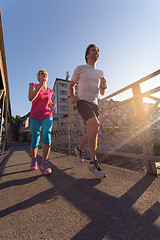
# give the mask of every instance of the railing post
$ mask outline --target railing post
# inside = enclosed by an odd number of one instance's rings
[[[1,113],[0,126],[0,146],[2,146],[2,138],[3,124],[4,111],[5,101],[5,93],[3,93],[2,98],[2,102]]]
[[[140,86],[141,85],[137,84],[136,85],[132,87],[132,90],[135,104],[136,108],[137,116],[139,124],[140,134],[142,138],[143,146],[143,153],[146,166],[147,173],[158,176],[157,175],[157,171],[156,162],[155,164],[153,149],[152,144],[150,140],[151,139],[150,135],[150,131],[148,126],[147,124],[147,120],[145,115],[143,99],[142,98]]]
[[[71,138],[70,133],[71,135],[71,130],[69,122],[69,117],[67,120],[67,125],[68,139],[68,155],[71,155],[71,149],[70,151],[71,147]]]

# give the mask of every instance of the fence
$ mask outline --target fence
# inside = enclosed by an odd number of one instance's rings
[[[102,154],[107,157],[109,155],[115,155],[129,158],[144,159],[147,173],[155,175],[159,175],[160,157],[160,146],[159,142],[160,138],[160,98],[155,95],[160,93],[160,86],[156,87],[145,92],[142,92],[141,87],[142,84],[154,78],[158,83],[157,77],[159,77],[160,71],[159,70],[151,74],[124,88],[104,98],[99,101],[100,115],[100,122],[101,126],[99,132],[97,153]],[[85,131],[85,126],[77,113],[76,115],[71,118],[66,118],[66,122],[61,126],[54,127],[52,134],[54,149],[61,151],[67,151],[68,154],[72,154],[73,149],[79,142]],[[126,93],[126,91],[131,91],[124,100],[119,101],[114,99],[118,99],[121,94]],[[148,100],[148,102],[143,102],[144,98]],[[84,150],[88,152],[88,149]]]
[[[10,99],[9,88],[8,79],[7,68],[6,59],[4,42],[3,33],[2,21],[1,16],[1,12],[0,14],[0,163],[1,161],[1,156],[3,159],[3,155],[7,152],[4,150],[7,150],[12,143],[11,140],[11,110]]]

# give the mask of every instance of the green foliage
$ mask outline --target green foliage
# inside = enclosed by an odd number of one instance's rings
[[[12,136],[15,141],[18,141],[19,139],[19,128],[21,117],[18,115],[15,116],[17,117],[12,116]]]
[[[153,151],[155,156],[160,156],[160,144],[154,144],[153,147]]]

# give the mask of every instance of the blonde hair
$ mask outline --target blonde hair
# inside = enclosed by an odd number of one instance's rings
[[[48,74],[46,70],[44,69],[42,69],[38,71],[37,76],[38,81],[39,79],[38,78],[41,72],[46,72]]]

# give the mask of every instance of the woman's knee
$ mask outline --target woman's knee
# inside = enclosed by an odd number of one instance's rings
[[[39,144],[39,140],[34,141],[33,139],[31,142],[31,148],[37,148]]]
[[[45,133],[43,136],[43,144],[45,144],[50,145],[51,143],[51,132],[47,132],[49,133]]]
[[[31,146],[32,148],[36,148],[38,146],[40,139],[40,134],[32,134],[31,137]]]

